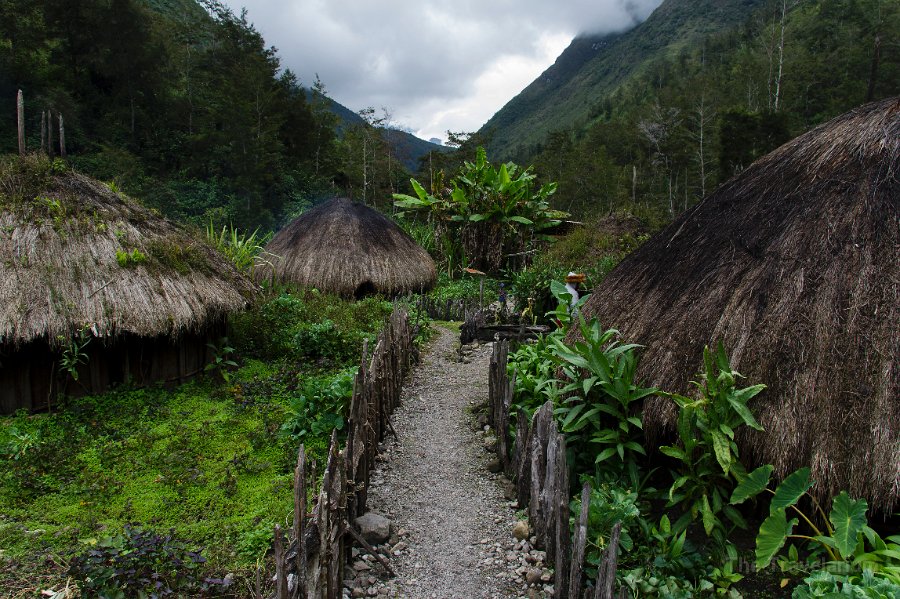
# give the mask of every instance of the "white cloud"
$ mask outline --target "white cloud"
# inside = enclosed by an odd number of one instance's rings
[[[600,33],[620,30],[647,16],[662,0],[579,0],[564,2],[496,0],[457,0],[451,3],[437,0],[379,0],[225,0],[237,12],[246,6],[249,19],[279,53],[283,66],[294,71],[305,85],[311,84],[318,72],[331,97],[354,111],[368,106],[389,108],[395,121],[413,129],[421,138],[445,137],[445,130],[474,131],[551,64],[578,32]]]

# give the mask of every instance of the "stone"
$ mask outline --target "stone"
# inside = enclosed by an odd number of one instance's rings
[[[370,570],[371,566],[366,562],[362,560],[358,560],[353,563],[353,569],[357,572],[362,572]]]
[[[499,460],[495,458],[488,461],[487,466],[486,465],[488,471],[494,473],[500,472],[502,470],[502,466]]]
[[[529,527],[527,522],[523,520],[519,520],[513,527],[513,535],[517,540],[521,541],[527,539],[529,535]]]
[[[378,545],[383,543],[389,539],[391,524],[390,520],[378,513],[371,511],[357,518],[354,522],[359,530],[361,536],[368,542],[373,545]]]
[[[529,585],[536,584],[541,581],[541,578],[543,574],[542,570],[538,568],[530,568],[525,572],[525,577],[526,581]]]
[[[496,452],[498,444],[498,440],[495,436],[491,435],[485,437],[483,443],[484,449],[489,452]]]
[[[362,588],[358,587],[354,587],[351,592],[351,596],[354,598],[360,598],[365,597],[366,593],[365,592]]]

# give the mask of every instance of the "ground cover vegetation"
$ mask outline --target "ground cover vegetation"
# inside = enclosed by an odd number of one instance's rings
[[[292,512],[291,486],[297,447],[304,442],[310,459],[322,466],[332,429],[343,433],[348,402],[363,340],[373,339],[393,305],[377,297],[351,303],[315,290],[271,289],[267,300],[232,320],[229,337],[211,345],[216,357],[204,377],[172,389],[123,386],[101,396],[67,397],[51,414],[18,413],[0,420],[0,548],[0,586],[8,596],[26,596],[43,583],[46,589],[71,578],[85,596],[132,597],[141,591],[196,596],[230,593],[246,594],[258,560],[264,560],[271,543],[273,524],[287,520]]]
[[[578,311],[586,298],[571,306],[571,296],[558,281],[552,288],[558,307],[549,314],[561,327],[510,354],[509,370],[517,375],[513,409],[522,408],[528,417],[549,399],[559,427],[565,436],[573,483],[591,481],[587,574],[594,576],[614,523],[622,522],[617,584],[633,596],[685,597],[708,596],[780,596],[805,597],[824,596],[895,597],[899,591],[900,557],[897,535],[883,538],[869,524],[867,502],[842,492],[833,498],[829,509],[805,493],[811,486],[809,468],[802,468],[776,485],[769,483],[773,468],[770,464],[747,473],[733,438],[740,427],[762,428],[753,415],[753,399],[765,385],[745,385],[740,374],[731,368],[725,348],[705,349],[703,372],[698,374],[695,396],[686,397],[642,386],[633,378],[641,347],[621,342],[617,330],[604,328],[596,319],[585,320]],[[652,395],[668,396],[679,408],[675,443],[657,447],[643,436],[641,400]],[[746,509],[748,500],[759,500],[759,508],[768,505],[768,515],[759,519],[757,509]],[[573,488],[572,514],[581,513],[579,486]],[[583,340],[571,343],[565,337],[571,327],[579,327]]]

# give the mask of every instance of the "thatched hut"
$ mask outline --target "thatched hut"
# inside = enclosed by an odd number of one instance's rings
[[[645,382],[668,391],[693,393],[688,382],[701,370],[703,345],[723,341],[735,367],[752,383],[764,383],[769,387],[750,404],[766,431],[742,431],[738,440],[744,460],[754,464],[772,463],[781,476],[803,465],[811,466],[816,492],[824,498],[844,489],[881,510],[892,510],[900,496],[900,171],[900,97],[863,106],[810,131],[757,161],[680,217],[619,264],[599,286],[584,309],[606,326],[618,328],[626,341],[644,344],[639,372]],[[645,405],[646,430],[656,440],[671,433],[674,423],[674,404],[656,397]]]
[[[181,381],[202,370],[210,357],[207,342],[217,342],[224,331],[225,314],[245,307],[256,286],[207,243],[107,186],[39,156],[0,160],[0,414],[19,409],[46,409],[60,391],[70,394],[101,392],[116,382]],[[90,339],[81,350],[68,349],[73,338]],[[77,374],[77,382],[63,367],[67,358]]]
[[[347,199],[339,198],[327,201],[304,213],[275,235],[266,248],[272,256],[271,264],[256,268],[257,277],[263,280],[274,276],[277,280],[295,283],[348,297],[360,297],[371,294],[394,295],[430,289],[436,280],[435,265],[429,254],[398,226],[375,209]]]

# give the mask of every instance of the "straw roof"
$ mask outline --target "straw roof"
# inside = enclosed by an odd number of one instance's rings
[[[374,209],[347,199],[337,198],[319,205],[300,216],[277,234],[266,247],[267,252],[274,254],[274,276],[279,280],[292,282],[347,296],[359,296],[371,293],[391,295],[429,289],[434,283],[436,276],[435,265],[428,253],[392,221]],[[256,269],[257,277],[268,280],[273,274],[273,267],[263,266]]]
[[[88,325],[96,336],[110,336],[128,332],[142,336],[173,335],[201,329],[208,321],[245,306],[257,287],[237,270],[232,263],[204,241],[106,185],[38,156],[0,160],[0,343],[18,345],[42,337],[53,343]]]
[[[626,341],[644,344],[639,373],[645,382],[668,391],[694,393],[687,383],[701,370],[703,345],[723,341],[735,369],[747,376],[747,383],[764,383],[769,387],[750,404],[766,432],[742,431],[738,439],[744,460],[754,464],[773,463],[780,475],[809,464],[819,497],[829,497],[843,489],[884,511],[896,507],[900,493],[900,300],[900,97],[860,107],[814,129],[757,161],[648,241],[609,274],[586,305],[585,314],[597,316],[603,325],[618,328]],[[656,397],[645,405],[645,424],[651,439],[670,434],[676,422],[672,402]]]

